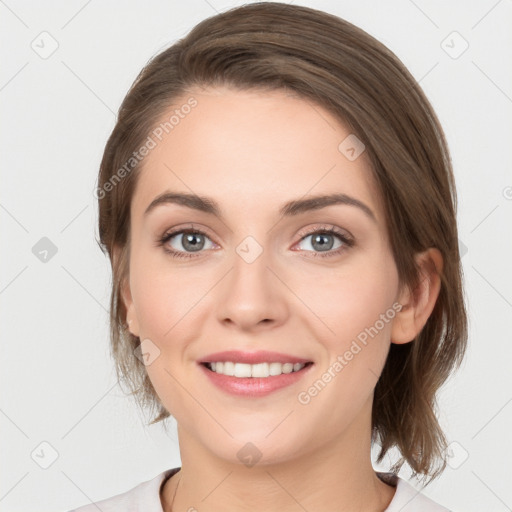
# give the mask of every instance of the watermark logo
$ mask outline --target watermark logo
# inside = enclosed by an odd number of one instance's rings
[[[237,458],[246,466],[250,468],[252,467],[261,459],[262,455],[261,451],[251,442],[247,442],[237,453]]]
[[[148,338],[142,340],[140,344],[134,350],[134,355],[146,366],[150,365],[159,357],[161,352],[158,346]]]
[[[456,441],[452,441],[446,448],[445,454],[447,461],[448,466],[453,469],[457,469],[462,466],[469,457],[469,454],[465,448],[461,444]]]
[[[59,45],[58,41],[47,31],[43,31],[32,41],[30,45],[32,49],[40,58],[45,60],[49,58],[58,49]]]
[[[43,469],[47,469],[59,458],[59,454],[55,448],[47,441],[42,441],[31,453],[31,457],[37,465]]]
[[[47,237],[42,237],[32,248],[32,252],[42,263],[46,263],[50,261],[54,257],[58,250],[57,246]]]
[[[460,258],[462,259],[467,253],[468,252],[468,248],[464,243],[463,241],[459,239],[458,241]]]
[[[457,59],[469,48],[469,44],[465,38],[462,35],[456,31],[452,31],[441,43],[441,47],[445,52],[449,56],[453,59]]]
[[[236,250],[237,254],[247,263],[252,263],[263,253],[263,248],[252,236],[248,236],[237,246]]]
[[[349,161],[355,161],[365,150],[365,144],[354,134],[350,134],[339,144],[338,149]]]

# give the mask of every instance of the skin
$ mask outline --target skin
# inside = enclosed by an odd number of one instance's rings
[[[178,480],[179,486],[172,510],[188,510],[191,506],[203,512],[218,510],[231,511],[318,511],[384,511],[396,491],[377,477],[371,463],[371,417],[373,393],[391,344],[411,342],[427,321],[439,292],[442,258],[435,248],[416,256],[425,276],[415,293],[400,286],[387,234],[383,208],[365,153],[351,162],[337,148],[351,131],[321,107],[281,91],[261,92],[219,88],[195,89],[175,103],[170,112],[193,95],[199,104],[147,155],[131,205],[130,274],[122,290],[131,333],[149,341],[161,352],[146,368],[160,401],[177,421],[182,470],[165,484],[160,494],[164,510],[169,511]],[[309,359],[315,364],[299,382],[261,398],[235,397],[214,387],[196,362],[209,353],[231,349],[276,351]],[[346,353],[354,339],[398,302],[403,308],[306,406],[296,398],[324,374],[340,354]],[[290,217],[280,217],[278,210],[286,201],[335,192],[344,193],[368,205],[375,220],[353,205],[335,205]],[[156,241],[172,228],[189,228],[191,224],[207,233],[204,248],[190,258],[172,258]],[[169,190],[212,197],[220,205],[223,219],[176,204],[158,206],[145,216],[144,211],[157,195]],[[355,244],[330,257],[313,257],[322,253],[304,229],[334,226],[351,236]],[[264,251],[249,264],[235,250],[247,236],[253,237]],[[252,467],[245,466],[236,454],[249,441],[261,452],[261,459]],[[187,254],[181,234],[165,244]],[[332,253],[344,244],[334,235]]]

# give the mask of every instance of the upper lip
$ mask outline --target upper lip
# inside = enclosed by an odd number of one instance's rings
[[[306,363],[311,362],[310,360],[287,354],[269,351],[256,351],[252,352],[233,350],[227,351],[213,353],[206,356],[199,361],[200,363],[223,362],[231,362],[238,363],[255,364],[267,362],[269,363],[274,362],[283,363]]]

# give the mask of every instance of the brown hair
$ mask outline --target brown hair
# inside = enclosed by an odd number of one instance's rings
[[[456,200],[454,178],[444,133],[429,102],[414,78],[392,52],[369,34],[340,18],[311,8],[268,2],[260,2],[232,9],[202,21],[187,36],[153,58],[139,74],[120,107],[117,123],[106,145],[100,169],[98,185],[100,246],[107,251],[112,262],[113,280],[111,299],[111,347],[119,379],[126,382],[143,410],[147,406],[160,412],[152,423],[170,416],[159,401],[142,362],[134,354],[141,341],[129,332],[125,323],[126,311],[121,295],[121,285],[129,274],[130,207],[141,165],[137,163],[127,172],[126,166],[165,111],[194,87],[225,85],[240,89],[284,89],[325,108],[351,129],[364,144],[384,203],[390,241],[401,283],[414,289],[420,280],[413,255],[430,247],[438,248],[444,259],[440,293],[433,311],[424,328],[412,343],[392,344],[381,376],[375,388],[372,416],[372,440],[381,445],[377,461],[381,462],[388,451],[395,445],[403,455],[391,470],[398,471],[406,461],[415,475],[422,474],[433,480],[445,469],[446,439],[436,417],[436,393],[455,368],[460,366],[466,349],[467,329],[456,221]],[[114,247],[120,248],[119,259],[113,259]]]

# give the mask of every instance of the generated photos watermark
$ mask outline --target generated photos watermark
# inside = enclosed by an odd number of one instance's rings
[[[187,101],[178,108],[174,109],[168,120],[161,123],[156,127],[152,131],[145,141],[138,150],[134,151],[125,163],[101,186],[97,187],[94,193],[94,197],[100,200],[104,198],[108,193],[112,191],[123,178],[130,174],[133,169],[163,140],[164,136],[170,133],[198,104],[197,100],[191,96]]]
[[[352,340],[350,347],[342,354],[337,355],[336,359],[318,379],[306,390],[301,391],[297,397],[300,404],[305,405],[309,404],[313,398],[317,396],[354,358],[358,354],[366,347],[370,338],[372,339],[380,333],[384,328],[396,315],[403,307],[396,301],[385,313],[380,314],[379,319],[371,326],[366,328],[357,335],[356,339]]]

